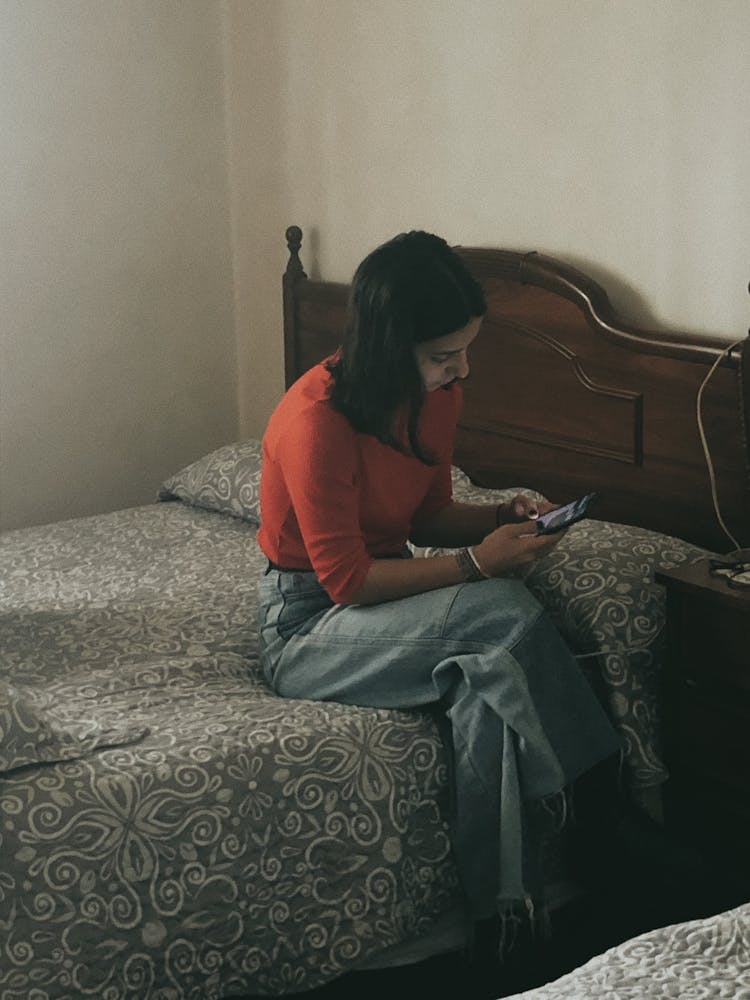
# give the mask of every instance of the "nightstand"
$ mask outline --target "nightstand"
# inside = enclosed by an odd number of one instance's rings
[[[710,576],[708,560],[690,566],[656,573],[656,580],[667,587],[667,658],[663,685],[664,759],[671,776],[665,789],[665,811],[667,826],[695,844],[710,863],[720,865],[741,898],[750,898],[750,590],[732,589],[723,579]]]

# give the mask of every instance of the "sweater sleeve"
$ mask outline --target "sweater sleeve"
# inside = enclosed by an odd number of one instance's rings
[[[344,418],[327,407],[317,406],[307,411],[305,421],[297,421],[285,431],[283,444],[285,480],[310,563],[322,585],[335,603],[346,603],[363,583],[373,560],[366,551],[359,513],[358,454],[353,434]]]

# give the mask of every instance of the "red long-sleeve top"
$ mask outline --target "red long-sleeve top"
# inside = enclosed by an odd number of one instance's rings
[[[452,500],[451,470],[456,423],[462,397],[458,384],[426,393],[419,425],[419,438],[425,450],[439,460],[438,465],[428,465],[352,428],[346,417],[333,408],[328,397],[331,378],[324,362],[309,370],[291,386],[273,413],[263,439],[263,459],[260,494],[261,522],[257,542],[270,561],[289,569],[312,569],[335,603],[346,603],[363,583],[374,558],[401,551],[410,535]]]

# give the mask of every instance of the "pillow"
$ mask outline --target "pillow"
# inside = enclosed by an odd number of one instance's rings
[[[141,739],[148,733],[148,729],[121,717],[110,719],[95,717],[96,705],[68,704],[53,690],[42,690],[0,679],[0,775],[25,766],[71,760],[98,748],[129,745]]]
[[[634,790],[659,785],[667,776],[661,758],[659,684],[665,654],[664,633],[666,602],[664,587],[654,581],[654,571],[694,562],[708,555],[706,551],[680,539],[637,527],[587,518],[570,527],[553,551],[522,572],[527,587],[545,607],[608,708],[613,723],[624,738],[629,783]],[[495,490],[476,487],[460,469],[453,469],[454,499],[469,503],[500,503],[521,492],[543,500],[540,493],[526,488]],[[432,555],[445,550],[423,549],[418,554]]]
[[[259,491],[261,467],[261,442],[255,438],[227,445],[204,456],[181,470],[163,483],[157,498],[160,502],[178,499],[190,505],[226,514],[260,525]]]

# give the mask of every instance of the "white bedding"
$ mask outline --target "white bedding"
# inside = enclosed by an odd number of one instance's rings
[[[546,985],[515,995],[506,1000],[640,1000],[750,1000],[750,902],[718,915],[659,928],[624,942],[595,957],[580,968]]]

